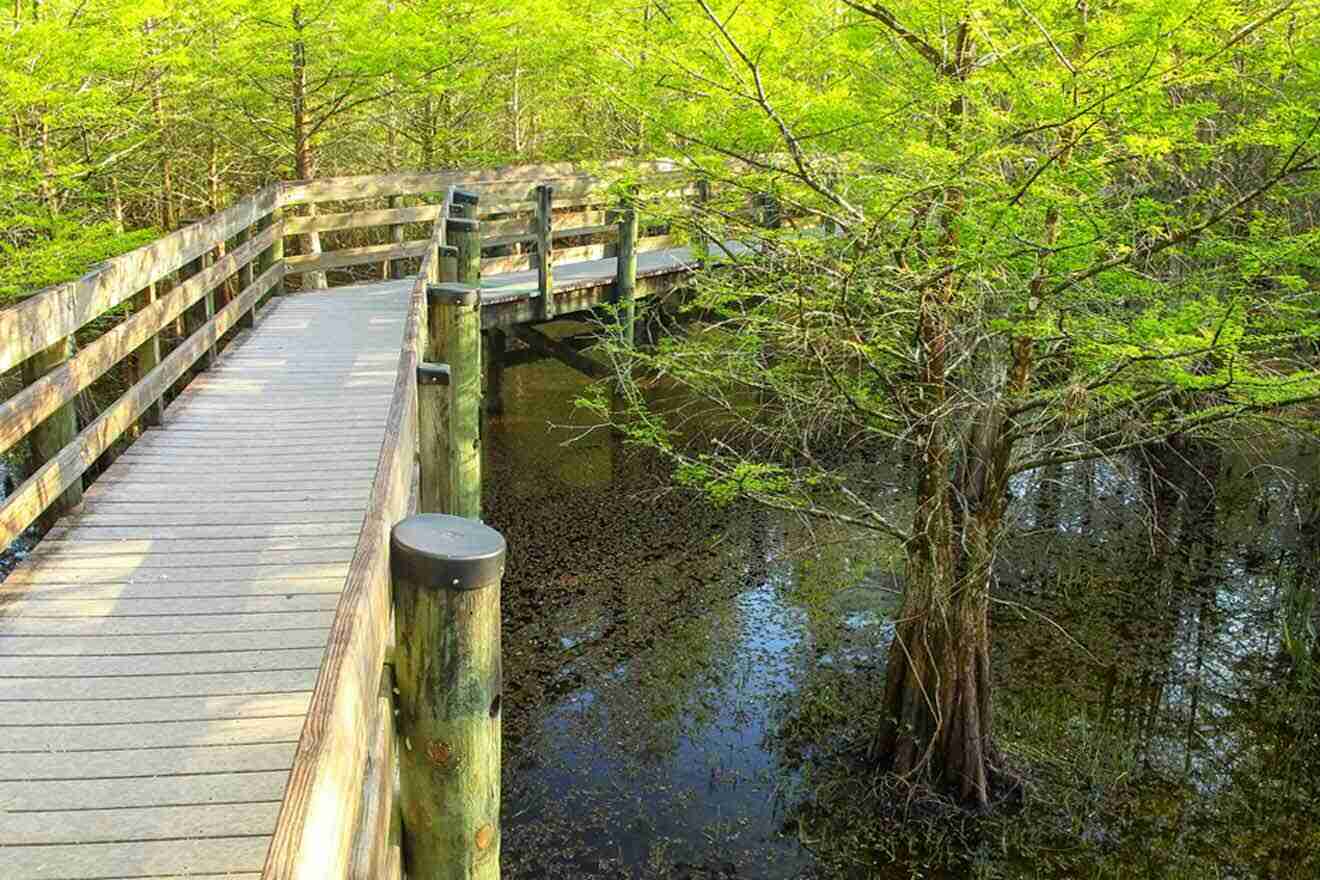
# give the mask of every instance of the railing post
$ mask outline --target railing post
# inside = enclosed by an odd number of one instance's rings
[[[404,265],[402,259],[385,260],[382,275],[383,280],[397,280],[404,277]],[[400,224],[392,224],[389,228],[390,242],[396,246],[401,246],[404,241],[404,226]],[[390,209],[396,209],[402,206],[402,197],[397,195],[388,197],[387,204]]]
[[[705,218],[707,206],[710,200],[710,179],[703,176],[696,181],[697,195],[697,217],[700,224],[704,227]],[[699,227],[694,242],[695,255],[704,258],[709,257],[712,251],[711,244],[703,228]]]
[[[254,282],[254,263],[250,261],[243,264],[238,272],[238,295],[242,294]],[[237,326],[242,329],[251,329],[255,327],[256,307],[254,303],[253,308],[240,317]],[[236,240],[236,249],[240,248],[251,239],[251,230],[248,226],[238,233]]]
[[[72,400],[55,411],[29,434],[30,447],[33,458],[32,472],[54,458],[78,433],[76,408]],[[74,353],[74,337],[68,336],[49,347],[34,354],[23,365],[24,386],[30,385],[48,373],[64,364]],[[47,510],[40,522],[48,525],[80,503],[83,497],[82,477],[76,477],[68,488]]]
[[[540,311],[540,320],[547,321],[554,317],[554,285],[551,261],[553,245],[552,221],[553,217],[553,186],[542,184],[536,187],[536,213],[535,217],[536,253],[536,262],[538,278],[538,288],[541,296]]]
[[[392,530],[390,556],[396,639],[394,669],[397,709],[404,870],[413,880],[498,880],[500,873],[500,775],[502,688],[500,596],[507,544],[500,533],[474,520],[424,513],[399,522]]]
[[[150,337],[135,352],[135,381],[139,382],[158,366],[161,360],[161,342],[158,334]],[[146,408],[139,420],[141,426],[159,426],[163,424],[163,401],[158,398]],[[142,311],[152,306],[158,299],[159,283],[152,283],[136,296],[135,311]]]
[[[424,363],[419,366],[417,375],[419,480],[418,512],[435,513],[443,511],[448,506],[449,466],[449,395],[450,373],[448,364]]]
[[[634,194],[625,198],[622,204],[619,224],[616,281],[616,298],[619,308],[619,319],[623,324],[623,333],[628,344],[632,345],[634,340],[635,303],[637,275],[637,251],[639,232],[639,223]]]
[[[276,237],[271,246],[262,252],[258,259],[258,275],[263,274],[275,265],[284,260],[284,242],[282,234]],[[271,226],[282,224],[283,218],[283,209],[277,208],[260,220],[257,225],[258,230],[263,232]],[[271,295],[281,295],[284,291],[284,282],[282,278],[272,287]],[[254,314],[257,307],[254,303]]]
[[[463,284],[443,284],[428,287],[428,345],[426,370],[442,364],[445,371],[444,393],[432,392],[419,397],[419,407],[430,411],[420,413],[422,463],[421,512],[440,512],[479,520],[481,513],[481,462],[480,429],[482,365],[481,309],[479,288]],[[419,373],[419,394],[430,378]]]
[[[479,222],[475,219],[450,217],[447,221],[447,242],[456,248],[456,283],[478,286],[480,281],[481,246]]]
[[[761,193],[756,196],[757,223],[764,228],[771,229],[779,229],[782,225],[782,214],[778,200],[772,193]]]
[[[209,322],[215,312],[215,292],[213,287],[196,303],[185,311],[185,336],[190,337]],[[193,277],[207,269],[208,259],[214,251],[208,249],[184,267],[181,280]],[[210,368],[216,353],[215,347],[211,346],[199,357],[195,367],[195,372],[200,372]]]

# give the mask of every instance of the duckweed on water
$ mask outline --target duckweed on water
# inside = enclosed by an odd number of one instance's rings
[[[1320,878],[1320,693],[1284,643],[1282,621],[1300,619],[1287,591],[1315,590],[1315,536],[1304,524],[1317,508],[1314,489],[1282,482],[1255,461],[1222,460],[1210,490],[1177,473],[1156,530],[1141,482],[1120,463],[1065,475],[1072,494],[1029,480],[1015,488],[1024,535],[1001,559],[993,616],[997,738],[1025,780],[1024,798],[980,817],[872,771],[866,760],[902,562],[896,548],[738,508],[718,509],[669,488],[657,464],[599,432],[563,446],[571,431],[547,432],[546,423],[569,424],[580,380],[550,363],[510,370],[504,416],[487,424],[488,516],[511,540],[505,588],[505,877],[1046,879]]]

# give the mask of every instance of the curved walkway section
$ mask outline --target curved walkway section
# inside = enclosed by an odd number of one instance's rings
[[[0,587],[0,874],[7,880],[175,877],[258,877],[263,863],[330,625],[362,522],[395,379],[408,296],[406,285],[381,283],[276,298],[246,338],[238,340],[167,409],[164,428],[147,430],[89,489],[82,509],[61,521]]]

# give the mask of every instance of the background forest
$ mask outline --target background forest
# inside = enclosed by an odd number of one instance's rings
[[[637,69],[646,60],[639,39],[658,12],[651,2],[392,2],[240,3],[13,0],[0,39],[0,300],[79,274],[90,264],[129,249],[188,219],[204,216],[270,181],[396,169],[458,167],[652,153],[666,145],[602,83],[626,87],[640,100],[650,88]]]

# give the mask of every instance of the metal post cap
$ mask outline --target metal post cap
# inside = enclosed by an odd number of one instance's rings
[[[395,579],[405,579],[419,586],[435,589],[474,590],[497,584],[502,577],[507,546],[505,539],[499,532],[475,520],[443,514],[418,514],[396,523],[391,532],[391,573]]]
[[[481,296],[479,287],[453,282],[428,285],[427,290],[428,302],[434,304],[455,305],[473,307],[479,305]]]

